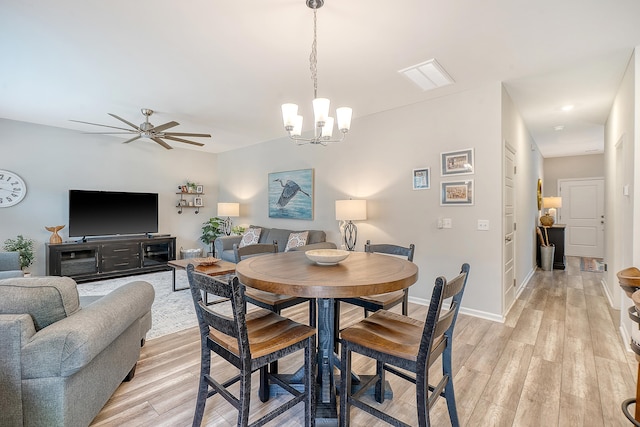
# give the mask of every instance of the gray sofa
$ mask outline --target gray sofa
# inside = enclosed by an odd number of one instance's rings
[[[21,277],[24,275],[20,265],[19,252],[0,252],[0,279],[10,278],[15,277]]]
[[[10,426],[51,426],[79,427],[89,425],[123,380],[132,378],[144,338],[151,325],[151,308],[154,298],[154,289],[148,282],[137,281],[124,285],[81,309],[76,282],[66,276],[0,279],[0,424]]]
[[[326,232],[318,230],[294,230],[271,228],[254,225],[250,227],[259,227],[262,229],[258,243],[270,243],[277,242],[279,252],[285,251],[289,236],[292,233],[303,231],[309,231],[307,239],[307,244],[291,250],[304,251],[314,249],[335,249],[336,245],[330,242],[326,242]],[[217,237],[214,242],[215,256],[224,260],[235,263],[235,257],[233,249],[233,244],[239,244],[242,238],[239,234],[230,236]]]

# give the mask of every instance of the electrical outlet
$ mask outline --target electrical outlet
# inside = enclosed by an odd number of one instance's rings
[[[447,229],[451,229],[452,227],[452,219],[450,218],[442,218],[443,228]]]
[[[489,229],[489,220],[480,220],[480,218],[477,222],[477,229],[481,231],[488,231]]]

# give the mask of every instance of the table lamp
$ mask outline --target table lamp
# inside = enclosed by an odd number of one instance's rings
[[[232,224],[231,217],[239,217],[239,203],[218,203],[218,217],[227,217],[224,221],[224,232],[227,236],[231,234]]]
[[[354,251],[357,239],[357,228],[353,221],[356,220],[366,220],[366,200],[349,200],[338,200],[335,202],[336,214],[336,220],[341,221],[340,227],[343,241],[345,246],[349,251]]]
[[[562,207],[562,197],[543,197],[543,208],[547,208],[548,210],[546,214],[540,218],[540,221],[543,226],[552,226],[556,222],[557,218],[557,209]]]

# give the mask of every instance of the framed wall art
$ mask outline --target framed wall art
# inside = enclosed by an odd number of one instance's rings
[[[430,188],[430,181],[431,177],[430,174],[430,168],[426,167],[428,168],[423,168],[413,169],[413,190],[417,190],[428,189]]]
[[[194,200],[194,206],[201,207],[203,207],[203,198],[201,197],[195,197]]]
[[[196,188],[196,193],[200,194],[204,193],[203,185],[197,185]]]
[[[441,176],[459,175],[466,174],[474,174],[474,152],[473,148],[461,150],[441,153]]]
[[[440,205],[444,206],[465,205],[474,205],[474,196],[473,192],[474,182],[473,180],[463,180],[461,181],[457,181],[441,182],[441,201]]]
[[[271,173],[268,174],[268,192],[269,214],[269,218],[281,218],[313,220],[313,212],[314,173],[313,169],[304,169],[291,171]]]

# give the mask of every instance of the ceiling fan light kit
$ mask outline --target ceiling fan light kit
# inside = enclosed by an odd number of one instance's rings
[[[318,98],[317,93],[317,24],[316,13],[319,8],[323,6],[325,0],[306,0],[307,6],[312,9],[314,14],[313,25],[313,40],[310,58],[310,65],[311,75],[314,85],[314,97],[313,101],[314,119],[314,135],[311,139],[302,137],[303,116],[298,115],[298,104],[286,103],[281,106],[284,128],[288,133],[289,137],[299,145],[308,144],[316,144],[325,145],[328,143],[341,142],[350,128],[352,113],[351,107],[341,107],[336,109],[337,124],[341,134],[339,139],[332,139],[334,123],[334,118],[329,116],[330,100],[326,98]]]
[[[148,138],[167,149],[173,148],[163,139],[200,146],[204,146],[203,143],[196,142],[181,138],[178,136],[195,137],[211,137],[211,134],[176,132],[165,132],[166,130],[179,125],[177,121],[172,121],[156,126],[150,123],[149,118],[154,112],[152,109],[144,108],[140,110],[145,117],[145,121],[138,126],[112,113],[108,113],[109,115],[133,128],[131,129],[76,120],[70,121],[120,130],[124,132],[116,132],[112,131],[106,132],[86,132],[94,134],[130,134],[135,135],[122,143],[129,143],[141,138]]]

